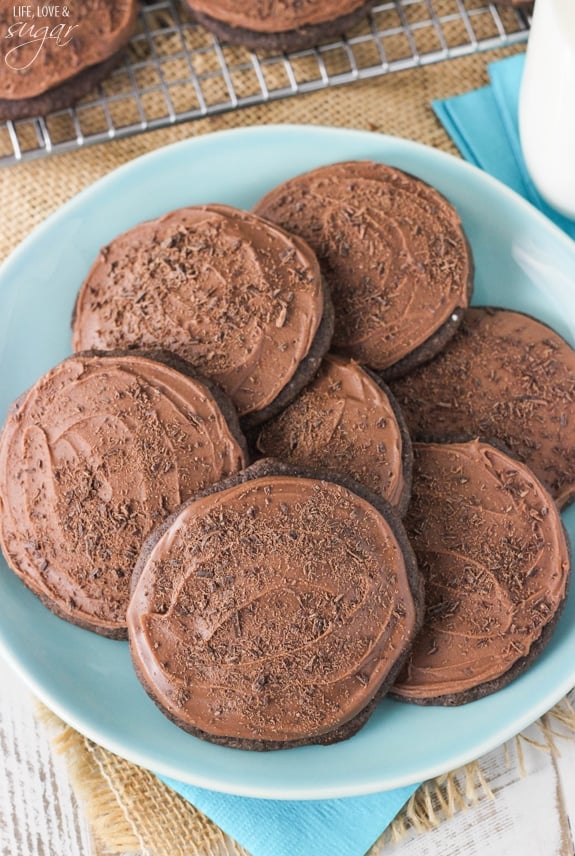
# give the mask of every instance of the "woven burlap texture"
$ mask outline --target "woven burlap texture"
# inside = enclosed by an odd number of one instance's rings
[[[280,123],[316,124],[364,129],[410,138],[456,154],[456,150],[431,110],[430,101],[477,88],[487,82],[486,62],[522,49],[518,47],[415,69],[367,81],[227,114],[8,168],[0,172],[0,259],[4,258],[37,224],[82,189],[127,161],[165,145],[192,136],[241,126]],[[230,843],[220,829],[150,774],[93,744],[44,710],[40,715],[55,730],[60,748],[66,753],[77,792],[84,800],[103,854],[130,854],[144,856],[186,856],[246,852]],[[398,839],[410,828],[425,830],[491,792],[478,763],[421,786],[386,835]],[[552,712],[556,719],[575,733],[575,716],[567,700]],[[544,719],[539,723],[549,748],[550,727]],[[383,837],[372,852],[380,852]]]

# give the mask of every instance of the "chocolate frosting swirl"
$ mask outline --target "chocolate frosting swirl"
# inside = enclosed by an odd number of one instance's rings
[[[438,191],[423,182],[392,167],[368,161],[342,163],[326,166],[296,177],[275,188],[256,205],[254,211],[305,239],[316,252],[331,292],[336,312],[334,348],[379,371],[390,367],[422,345],[447,322],[458,309],[468,305],[473,269],[471,254],[457,212]]]
[[[85,69],[108,59],[126,44],[135,26],[138,3],[134,0],[82,0],[68,5],[70,16],[64,16],[60,5],[58,14],[42,14],[42,18],[14,18],[15,4],[10,0],[0,0],[0,98],[11,100],[26,99],[37,96],[73,77]]]
[[[311,249],[299,239],[249,213],[223,205],[207,205],[176,210],[157,220],[144,223],[121,235],[102,250],[79,293],[75,312],[73,349],[131,347],[165,347],[182,357],[215,381],[230,395],[241,416],[261,410],[272,402],[287,385],[312,346],[324,309],[323,288],[318,263]]]
[[[142,554],[136,573],[137,583],[127,612],[133,661],[146,689],[178,724],[209,739],[232,738],[276,743],[318,738],[350,720],[372,700],[413,635],[418,613],[410,587],[403,553],[390,524],[374,507],[353,492],[333,482],[275,474],[234,485],[192,501],[170,520],[158,541]]]
[[[196,11],[232,26],[262,33],[274,33],[287,31],[303,27],[325,23],[350,14],[365,5],[365,0],[244,0],[240,3],[235,0],[188,0],[190,6]]]
[[[529,316],[511,310],[472,307],[467,312],[459,330],[449,344],[436,358],[399,380],[391,382],[390,386],[400,405],[412,435],[434,439],[476,435],[500,440],[521,460],[529,466],[562,508],[575,498],[575,351],[553,330]]]
[[[265,424],[257,437],[256,446],[261,453],[287,462],[347,475],[384,497],[395,507],[403,507],[408,498],[411,466],[411,454],[409,437],[403,427],[401,413],[394,406],[384,387],[352,360],[330,354],[325,357],[319,372],[314,379],[288,408]]]
[[[456,696],[500,679],[528,655],[548,624],[553,622],[566,596],[570,570],[569,549],[558,511],[546,490],[523,465],[492,446],[476,441],[460,444],[414,444],[414,467],[412,497],[405,524],[426,582],[426,613],[424,623],[392,693],[405,701],[434,700]],[[485,690],[492,691],[501,685],[501,681]]]
[[[110,636],[124,628],[130,577],[141,546],[151,529],[196,491],[245,466],[245,456],[208,388],[203,383],[152,359],[134,354],[120,357],[79,355],[69,358],[42,377],[13,407],[0,439],[0,540],[8,564],[38,596],[65,618]]]

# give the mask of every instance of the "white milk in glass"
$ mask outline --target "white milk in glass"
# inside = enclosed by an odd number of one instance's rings
[[[521,142],[527,168],[538,190],[548,203],[568,217],[575,218],[575,0],[536,0],[520,96],[519,119]]]

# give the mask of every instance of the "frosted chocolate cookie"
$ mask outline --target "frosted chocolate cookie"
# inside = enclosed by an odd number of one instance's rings
[[[256,439],[257,452],[293,464],[348,475],[388,501],[400,514],[404,513],[409,500],[412,458],[411,443],[401,412],[383,382],[349,359],[330,354],[324,358],[317,376],[283,412],[263,425]]]
[[[221,386],[229,394],[245,424],[256,424],[282,409],[315,374],[332,338],[333,310],[313,251],[301,240],[250,213],[222,205],[206,205],[176,210],[157,220],[143,223],[123,234],[102,249],[80,291],[73,318],[73,350],[137,347],[164,347],[177,354]]]
[[[471,295],[473,276],[472,256],[456,210],[438,191],[418,179],[399,170],[379,163],[364,161],[332,164],[298,176],[276,187],[255,206],[256,212],[306,240],[316,252],[333,298],[336,315],[333,349],[382,372],[385,379],[398,376],[432,357],[455,332]]]
[[[421,581],[403,527],[386,502],[350,481],[326,478],[266,460],[207,490],[172,515],[146,542],[135,570],[128,619],[132,659],[143,686],[162,711],[180,727],[204,739],[232,747],[259,750],[287,748],[312,743],[329,744],[352,736],[364,723],[392,682],[420,625],[423,610]]]
[[[137,0],[93,0],[89,3],[74,3],[68,6],[42,6],[42,17],[22,17],[17,14],[19,9],[35,10],[35,6],[19,6],[5,0],[0,1],[0,120],[15,120],[63,109],[72,105],[93,89],[107,76],[118,62],[122,51],[134,31],[138,6]]]
[[[231,0],[184,0],[198,22],[223,40],[233,44],[241,44],[254,49],[290,51],[312,46],[324,40],[340,36],[366,15],[377,0],[272,0],[263,4],[257,0],[245,0],[241,4]]]
[[[423,628],[393,689],[393,695],[401,700],[422,704],[458,705],[493,693],[524,672],[548,642],[566,600],[570,573],[569,548],[559,513],[546,490],[526,466],[486,443],[474,441],[462,444],[414,444],[414,468],[412,498],[406,518],[406,528],[426,583],[426,613]]]
[[[412,435],[432,439],[448,439],[455,436],[482,436],[499,440],[518,458],[529,466],[550,492],[560,507],[564,507],[575,498],[575,351],[556,333],[544,324],[524,314],[504,309],[474,307],[468,310],[460,330],[443,351],[432,361],[392,384],[391,388],[401,407]]]
[[[23,581],[57,616],[106,636],[125,639],[131,573],[143,542],[149,532],[195,492],[246,466],[244,445],[233,408],[220,392],[211,390],[203,381],[182,372],[182,364],[168,356],[168,364],[136,352],[126,355],[76,355],[61,363],[45,375],[13,405],[0,438],[0,541],[7,563]]]

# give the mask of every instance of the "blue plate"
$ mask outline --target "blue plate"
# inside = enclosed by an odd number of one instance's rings
[[[478,265],[474,301],[518,308],[542,319],[575,344],[575,244],[527,203],[482,172],[453,157],[415,143],[362,132],[312,127],[279,126],[249,128],[191,139],[129,163],[77,196],[27,238],[0,271],[0,420],[4,419],[9,403],[70,351],[70,316],[77,291],[101,245],[129,227],[180,206],[217,201],[248,208],[277,183],[318,165],[346,159],[374,159],[398,166],[432,183],[458,207]],[[575,685],[575,591],[571,595],[555,635],[542,656],[524,675],[500,692],[461,708],[422,708],[384,700],[365,728],[348,741],[329,747],[308,747],[265,754],[221,748],[187,735],[162,716],[140,686],[132,671],[127,644],[104,639],[53,617],[0,560],[0,651],[40,698],[66,721],[105,747],[144,767],[199,786],[250,796],[300,799],[358,795],[418,782],[472,760],[506,740],[541,715]],[[575,543],[575,506],[563,516]]]

